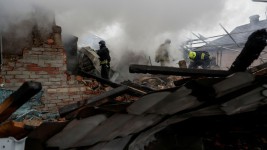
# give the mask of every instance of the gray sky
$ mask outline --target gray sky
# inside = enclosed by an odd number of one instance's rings
[[[248,17],[255,14],[260,14],[260,19],[265,19],[266,3],[257,3],[250,0],[0,0],[0,27],[3,29],[7,28],[9,22],[18,22],[29,17],[32,11],[32,6],[40,6],[49,9],[56,14],[56,21],[58,25],[62,27],[63,31],[70,33],[79,37],[79,44],[87,44],[82,41],[90,34],[94,34],[103,38],[107,42],[109,47],[112,52],[113,57],[119,59],[125,50],[131,50],[137,52],[144,51],[149,56],[154,57],[154,52],[158,45],[168,38],[172,40],[172,52],[174,57],[180,57],[179,44],[189,38],[194,38],[190,31],[207,36],[216,35],[224,32],[220,27],[219,23],[223,24],[226,29],[230,31],[236,26],[250,22]]]

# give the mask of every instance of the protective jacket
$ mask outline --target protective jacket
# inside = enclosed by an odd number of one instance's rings
[[[196,55],[195,58],[194,58],[191,60],[198,61],[205,61],[210,60],[210,56],[208,52],[204,51],[196,51]]]
[[[98,54],[100,58],[99,57],[100,63],[100,65],[107,65],[108,64],[109,65],[111,59],[109,53],[109,49],[104,45],[100,45],[100,50],[97,51],[97,55]]]
[[[192,60],[194,60],[190,63],[189,68],[198,68],[198,66],[200,66],[204,69],[206,69],[210,67],[211,57],[210,59],[210,54],[208,52],[204,51],[193,51],[195,52],[190,52],[189,57]]]

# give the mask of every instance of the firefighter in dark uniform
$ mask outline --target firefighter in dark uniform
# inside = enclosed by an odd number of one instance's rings
[[[109,50],[106,46],[105,41],[101,40],[99,43],[100,48],[97,52],[97,54],[98,54],[100,58],[99,57],[101,68],[101,77],[107,79],[109,79],[109,77],[110,63],[111,59],[109,54]]]
[[[190,51],[189,54],[189,58],[191,61],[189,67],[189,68],[193,68],[194,69],[199,67],[200,66],[204,69],[206,69],[210,67],[211,58],[209,53],[205,51]]]

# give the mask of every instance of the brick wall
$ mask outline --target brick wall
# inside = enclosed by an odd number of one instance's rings
[[[66,55],[60,40],[62,39],[56,31],[52,44],[43,44],[42,46],[29,48],[23,50],[23,56],[14,56],[4,57],[2,70],[1,73],[1,78],[0,82],[4,85],[3,88],[15,90],[24,83],[22,82],[29,81],[37,81],[42,83],[43,90],[44,92],[42,98],[43,105],[37,107],[38,110],[56,112],[58,108],[71,103],[90,97],[90,95],[83,94],[86,92],[86,87],[82,84],[78,83],[74,76],[66,75]]]

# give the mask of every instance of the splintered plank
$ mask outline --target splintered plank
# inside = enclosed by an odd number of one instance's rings
[[[195,69],[181,68],[171,67],[153,66],[141,65],[131,64],[129,68],[130,73],[141,73],[158,74],[167,75],[186,76],[197,76],[216,77],[225,77],[231,74],[233,73],[228,71],[222,70],[217,70],[199,69]]]
[[[37,82],[30,81],[28,82],[24,82],[22,86],[8,97],[8,99],[7,97],[1,105],[0,103],[0,122],[2,122],[9,118],[12,114],[14,112],[26,102],[36,94],[42,89],[41,83]]]
[[[80,101],[76,103],[68,105],[65,106],[59,109],[59,112],[60,116],[64,116],[68,113],[73,111],[77,109],[87,105],[90,104],[92,105],[95,104],[99,103],[100,101],[108,97],[117,95],[122,93],[128,90],[129,88],[126,86],[122,86],[118,87],[106,92],[99,95],[86,100]]]

